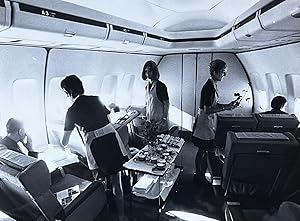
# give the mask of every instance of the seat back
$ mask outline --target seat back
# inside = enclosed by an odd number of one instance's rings
[[[12,169],[2,164],[0,166],[0,210],[2,211],[11,217],[17,220],[36,220],[40,214],[39,211],[31,200],[29,196],[26,192],[20,185],[15,175],[19,172]]]
[[[257,126],[257,120],[253,114],[218,114],[217,117],[217,122],[215,138],[215,144],[220,148],[224,148],[226,143],[226,136],[228,131],[239,132],[255,131],[255,130]]]
[[[1,161],[0,170],[0,191],[1,197],[0,210],[6,213],[10,216],[16,219],[27,220],[36,220],[39,216],[49,220],[53,220],[63,209],[52,192],[49,190],[50,186],[50,175],[47,166],[44,161],[39,160],[8,149],[0,149],[0,163]]]
[[[256,131],[273,132],[289,132],[293,134],[294,134],[296,129],[298,126],[299,122],[297,118],[294,114],[289,115],[287,114],[256,114],[256,115],[258,122],[257,126]]]
[[[226,195],[229,193],[233,193],[237,195],[250,196],[256,196],[260,197],[278,195],[282,193],[284,184],[297,156],[299,149],[299,145],[294,136],[290,133],[277,133],[255,132],[228,132],[226,141],[225,152],[225,160],[222,173],[223,178],[222,187]]]

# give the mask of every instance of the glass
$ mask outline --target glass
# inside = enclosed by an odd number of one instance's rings
[[[174,180],[173,182],[173,176],[175,165],[176,164],[171,164],[171,165],[166,172],[163,177],[162,184],[167,187],[173,184]]]

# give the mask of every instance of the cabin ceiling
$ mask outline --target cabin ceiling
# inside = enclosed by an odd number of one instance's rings
[[[110,0],[109,5],[107,0],[90,1],[74,0],[66,0],[64,1],[87,7],[124,19],[139,23],[144,25],[161,29],[164,31],[171,32],[194,31],[220,29],[238,17],[242,13],[259,1],[260,0],[249,0],[245,1],[237,0],[162,0],[132,0],[128,1],[120,0]]]
[[[300,42],[300,23],[299,12],[300,4],[299,0],[187,0],[132,0],[128,1],[120,0],[95,0],[91,1],[77,0],[3,0],[5,9],[0,9],[0,20],[2,15],[4,20],[0,29],[0,44],[35,46],[53,48],[62,48],[128,52],[133,53],[160,54],[221,51],[226,52],[240,52],[296,42]]]

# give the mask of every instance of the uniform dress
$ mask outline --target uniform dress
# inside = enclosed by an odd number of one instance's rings
[[[193,131],[192,141],[199,149],[196,158],[195,162],[196,166],[196,173],[204,175],[207,167],[205,156],[205,152],[208,151],[209,155],[213,153],[215,147],[214,142],[215,135],[216,119],[216,113],[207,114],[204,110],[204,106],[215,106],[217,103],[218,94],[216,84],[212,79],[208,79],[202,88],[201,92],[200,105],[198,113],[197,120],[194,126]]]
[[[145,88],[146,92],[146,116],[148,121],[155,122],[160,122],[164,117],[164,110],[163,101],[168,101],[169,99],[167,89],[165,84],[158,80],[158,81],[152,83],[148,83]],[[168,119],[161,124],[159,126],[157,130],[158,133],[164,132],[168,131],[169,127]]]
[[[216,85],[212,79],[208,79],[207,81],[202,88],[201,93],[200,102],[200,106],[198,111],[198,115],[196,124],[194,128],[193,135],[195,137],[202,140],[213,140],[215,137],[216,115],[216,113],[214,113],[208,114],[204,112],[204,106],[215,106],[217,103],[218,94]]]
[[[85,136],[85,143],[88,165],[90,170],[95,171],[99,171],[100,176],[105,176],[110,175],[122,170],[122,165],[127,159],[127,153],[119,135],[113,127],[107,116],[110,112],[101,102],[97,96],[92,96],[80,95],[75,101],[71,107],[67,111],[64,131],[72,131],[77,126],[81,130],[82,130]]]

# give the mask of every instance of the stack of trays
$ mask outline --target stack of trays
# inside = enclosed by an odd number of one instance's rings
[[[158,181],[158,177],[153,175],[145,174],[140,179],[133,187],[133,191],[139,193],[143,194],[148,192],[154,184]]]

